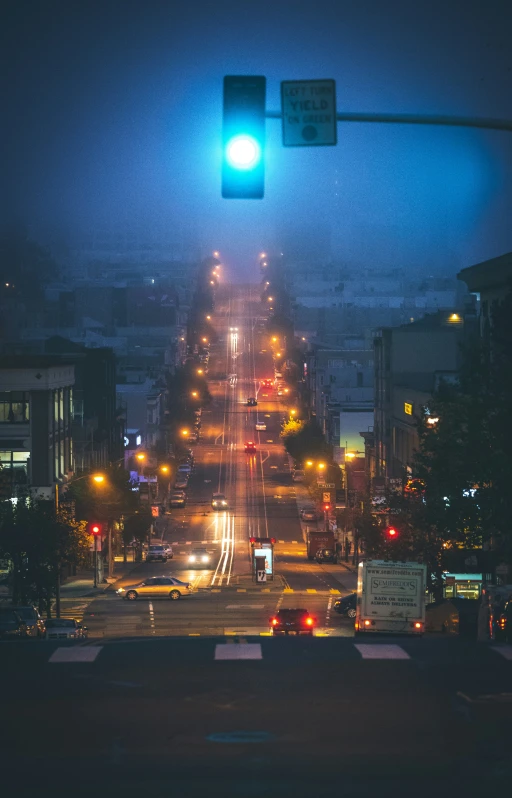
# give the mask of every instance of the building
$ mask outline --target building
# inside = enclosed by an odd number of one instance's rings
[[[370,435],[367,440],[371,450],[369,460],[371,478],[403,479],[410,470],[414,452],[418,446],[417,420],[424,412],[428,412],[428,403],[440,380],[452,380],[456,378],[460,363],[460,345],[464,336],[466,319],[461,312],[440,311],[409,324],[394,328],[385,328],[376,332],[374,342],[375,376],[375,402],[373,439]]]
[[[74,364],[69,360],[50,355],[0,356],[0,487],[3,498],[10,498],[27,489],[50,499],[54,492],[54,486],[67,477],[73,470],[72,424],[73,420],[73,392],[75,381]]]

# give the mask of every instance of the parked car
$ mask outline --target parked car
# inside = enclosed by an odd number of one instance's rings
[[[193,470],[193,465],[189,462],[185,462],[187,463],[180,463],[178,467],[178,471],[177,476],[180,475],[185,475],[189,477],[191,474]]]
[[[172,487],[176,490],[183,490],[187,488],[189,479],[186,474],[178,475]]]
[[[213,493],[212,498],[211,505],[214,510],[228,510],[228,501],[223,493]]]
[[[160,576],[162,577],[151,577],[137,584],[123,588],[119,588],[116,592],[118,596],[129,601],[133,601],[139,598],[158,598],[156,597],[168,598],[172,600],[179,600],[182,596],[189,595],[192,587],[190,583],[181,581],[174,577]]]
[[[26,638],[30,636],[28,628],[25,622],[17,611],[10,607],[0,607],[0,639],[4,640]]]
[[[85,639],[88,635],[87,627],[84,626],[75,619],[56,618],[54,619],[47,619],[45,623],[46,627],[46,632],[45,636],[47,640],[76,639]]]
[[[174,491],[170,494],[169,503],[170,507],[184,507],[186,503],[186,494],[182,489],[181,491]]]
[[[300,510],[299,516],[300,515],[301,520],[306,521],[318,521],[319,515],[316,509],[312,507],[305,507]]]
[[[304,482],[305,478],[305,471],[302,469],[294,469],[292,472],[292,481],[295,482]]]
[[[267,427],[266,422],[260,419],[257,419],[255,425],[255,430],[258,431],[266,431]]]
[[[280,609],[270,620],[270,631],[273,636],[294,634],[293,635],[307,634],[312,636],[316,619],[311,616],[306,608],[290,608],[288,609]]]
[[[171,545],[167,543],[163,543],[162,545],[165,553],[168,559],[173,559],[173,550]]]
[[[146,562],[166,562],[168,558],[163,545],[150,545],[147,552],[146,557]]]
[[[45,634],[45,622],[35,607],[28,605],[26,606],[14,606],[12,609],[21,617],[27,628],[29,636],[36,638],[44,638]]]
[[[257,406],[257,401],[255,397],[249,397],[247,400],[247,406]]]
[[[355,618],[356,614],[356,607],[357,595],[355,592],[336,600],[334,604],[334,610],[341,615],[351,618]]]

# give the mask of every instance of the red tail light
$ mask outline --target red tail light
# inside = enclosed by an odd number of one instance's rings
[[[307,617],[306,620],[306,625],[311,626],[313,625],[313,618],[309,617]]]
[[[424,626],[423,625],[421,622],[415,622],[414,624],[414,628],[419,629],[420,629]]]
[[[271,622],[273,626],[275,626],[279,623],[278,622],[277,618],[273,618]]]

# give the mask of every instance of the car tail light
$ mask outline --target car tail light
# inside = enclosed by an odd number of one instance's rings
[[[271,621],[271,623],[274,627],[275,626],[278,624],[278,620],[277,618],[273,618]]]
[[[371,621],[369,620],[364,620],[363,622],[365,627],[366,625],[367,627],[371,625]]]
[[[501,615],[498,620],[498,625],[500,629],[500,630],[504,631],[506,627],[507,623],[507,620],[505,615]]]
[[[306,625],[311,626],[313,625],[313,618],[309,617],[307,617],[305,623],[306,621]]]
[[[413,625],[415,629],[419,629],[423,628],[423,624],[420,622],[415,622]]]

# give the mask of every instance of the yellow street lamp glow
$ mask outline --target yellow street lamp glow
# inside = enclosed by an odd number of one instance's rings
[[[277,340],[277,337],[273,336],[275,337],[272,337],[272,342],[275,342],[273,343],[277,342],[278,338]]]
[[[189,434],[189,430],[187,429],[183,429],[182,428],[181,433],[183,437],[187,437]]]
[[[268,302],[272,302],[273,301],[273,297],[269,296],[267,299]]]
[[[214,251],[213,253],[214,257],[217,257],[215,258],[219,257],[219,253],[218,251]]]
[[[317,466],[319,470],[321,470],[325,469],[325,463],[321,462]]]
[[[290,414],[292,417],[296,415],[297,414],[297,410],[293,409],[291,409],[290,412]]]
[[[202,375],[203,373],[203,369],[199,369],[201,368],[197,369],[197,373],[198,375]]]
[[[289,389],[287,388],[285,388],[284,391],[284,393],[287,393],[285,394],[289,393]]]
[[[167,465],[163,465],[160,467],[160,471],[165,474],[166,474],[169,472],[169,468]]]
[[[302,341],[306,341],[306,338],[304,337],[302,337]]]
[[[311,467],[312,467],[314,463],[313,462],[312,460],[308,460],[307,462],[306,460],[306,466]]]
[[[202,340],[203,343],[208,343],[208,339],[205,337],[203,337]]]
[[[276,353],[276,358],[281,358],[282,354],[279,352],[280,353]]]
[[[210,285],[214,285],[215,284],[213,280],[210,280]]]
[[[191,395],[193,398],[197,398],[198,394],[198,392],[197,391],[193,391],[192,390]]]
[[[207,321],[211,320],[211,316],[209,315],[207,315],[206,318],[206,320],[209,320]]]
[[[103,483],[105,479],[104,475],[102,474],[94,474],[93,477],[93,481],[99,484]]]
[[[355,453],[353,452],[346,452],[345,457],[349,459],[353,459],[355,457]]]
[[[137,459],[141,462],[145,460],[145,454],[141,453],[139,453],[136,455],[136,459]]]

